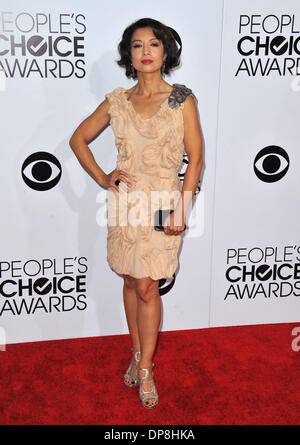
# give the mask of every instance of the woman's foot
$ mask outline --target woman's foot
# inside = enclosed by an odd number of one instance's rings
[[[154,375],[152,369],[154,365],[152,363],[152,366],[148,368],[139,368],[138,372],[139,382],[139,392],[140,400],[142,404],[145,408],[151,409],[157,406],[159,398],[158,396],[156,387],[153,379]]]
[[[140,351],[136,351],[135,353],[133,348],[132,350],[133,356],[130,364],[124,376],[124,384],[128,387],[136,387],[138,384],[138,367],[140,359]]]

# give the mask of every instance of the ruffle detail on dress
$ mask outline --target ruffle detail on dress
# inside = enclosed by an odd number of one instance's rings
[[[116,249],[115,246],[120,244],[121,241],[122,243],[122,228],[118,226],[113,226],[115,227],[108,226],[107,245],[107,260],[110,266],[113,267],[117,264],[121,267],[123,266],[121,265],[123,254],[121,249]]]
[[[136,249],[137,229],[129,225],[124,227],[116,226],[108,228],[107,245],[107,260],[111,268],[115,270],[120,273],[128,268],[129,264],[128,260],[129,258],[133,259]]]
[[[148,270],[148,274],[152,279],[156,280],[161,278],[161,277],[166,275],[170,271],[166,271],[166,267],[165,256],[164,252],[158,248],[151,248],[153,249],[144,250],[140,252],[141,258],[144,264],[145,269]]]
[[[180,245],[182,239],[181,236],[177,236],[178,240],[176,241],[177,245],[177,249],[174,249],[173,255],[168,264],[166,264],[164,251],[158,248],[154,248],[141,253],[141,259],[143,262],[146,271],[148,270],[147,276],[150,276],[153,280],[157,280],[162,278],[171,278],[173,275],[178,265],[178,261],[177,250],[179,249]]]
[[[182,163],[183,159],[184,147],[182,129],[182,125],[176,126],[175,125],[170,127],[169,131],[168,131],[163,139],[158,140],[157,144],[161,149],[161,160],[160,167],[163,169],[175,169],[177,172]]]
[[[130,263],[128,260],[127,252],[123,250],[123,255],[121,255],[121,249],[119,255],[113,255],[109,252],[107,256],[107,261],[111,269],[119,274],[124,274],[133,276],[136,278],[142,278],[149,277],[155,280],[163,279],[172,278],[178,266],[178,258],[177,253],[175,250],[173,257],[166,266],[165,256],[162,250],[155,248],[146,252],[140,256],[140,260],[143,264],[145,272],[144,276],[136,276],[135,273],[132,273]],[[179,240],[181,242],[181,236]]]
[[[183,159],[184,146],[183,141],[182,126],[169,122],[168,129],[162,137],[158,138],[154,142],[149,144],[144,147],[142,154],[140,167],[142,172],[148,175],[153,175],[161,177],[160,172],[165,176],[171,177],[172,169],[178,171],[182,163]],[[159,166],[159,172],[158,169],[158,164]]]
[[[123,106],[122,99],[120,95],[121,87],[117,87],[110,93],[105,94],[105,96],[109,102],[110,106],[108,112],[111,117],[110,122],[110,126],[112,127],[115,137],[115,144],[119,150],[120,145],[125,137],[126,135],[126,123],[127,119],[126,114],[121,112]]]
[[[136,156],[136,144],[131,142],[128,142],[128,140],[119,139],[119,143],[117,159],[117,169],[122,170],[128,171],[132,169],[132,167],[134,164]]]

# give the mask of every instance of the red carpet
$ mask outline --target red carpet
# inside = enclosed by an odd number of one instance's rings
[[[300,423],[300,353],[292,350],[291,343],[294,338],[291,334],[293,327],[300,326],[300,323],[214,328],[160,333],[158,349],[154,361],[156,365],[154,369],[157,387],[160,397],[160,405],[152,411],[144,409],[138,400],[137,389],[128,389],[123,384],[123,375],[131,359],[129,337],[125,335],[15,344],[6,346],[6,351],[0,351],[1,369],[0,416],[2,425],[90,425],[94,424],[109,425],[215,425],[296,425]]]

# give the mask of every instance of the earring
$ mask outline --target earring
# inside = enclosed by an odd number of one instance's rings
[[[166,62],[164,61],[162,66],[161,73],[164,74]]]
[[[135,70],[131,62],[131,72],[134,77],[135,74]]]

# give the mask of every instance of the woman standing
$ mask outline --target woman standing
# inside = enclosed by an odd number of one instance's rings
[[[196,190],[203,164],[202,155],[202,139],[195,100],[192,90],[181,84],[168,84],[162,77],[180,64],[181,42],[176,31],[156,20],[145,18],[137,21],[126,28],[118,48],[121,57],[118,64],[126,69],[126,76],[138,80],[135,86],[126,91],[123,87],[116,87],[87,119],[83,121],[74,132],[69,143],[82,166],[103,188],[108,189],[108,213],[113,215],[113,225],[108,216],[107,259],[111,269],[123,276],[124,281],[123,294],[125,311],[132,344],[132,359],[123,380],[127,387],[139,386],[140,400],[145,408],[154,408],[158,403],[158,395],[153,376],[153,361],[161,318],[161,300],[158,288],[159,279],[172,277],[178,265],[178,253],[185,225],[185,218]],[[109,123],[113,129],[118,153],[116,169],[107,174],[98,166],[87,144]],[[158,209],[173,209],[172,213],[164,217],[163,231],[154,230],[154,212]],[[189,162],[181,189],[178,174],[185,149]],[[155,192],[159,192],[159,200],[154,203]],[[140,198],[138,210],[136,206],[136,197]],[[180,44],[179,50],[176,41]]]

